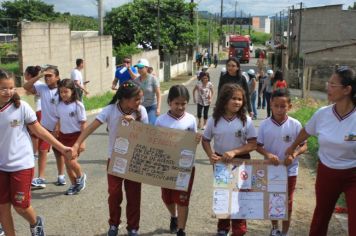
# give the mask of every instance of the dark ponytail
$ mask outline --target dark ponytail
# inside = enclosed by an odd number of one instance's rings
[[[21,104],[20,97],[15,91],[11,99],[9,100],[12,102],[13,102],[15,107],[18,108],[19,108]],[[3,80],[14,80],[13,74],[10,75],[3,70],[0,69],[0,81]]]
[[[135,83],[131,81],[127,81],[122,84],[119,87],[117,91],[110,102],[109,101],[109,105],[111,104],[115,104],[122,99],[130,99],[134,97],[138,96],[141,91],[140,87]],[[135,111],[136,117],[136,121],[140,121],[141,119],[141,112],[138,110]]]
[[[25,71],[26,72],[33,78],[34,77],[38,75],[41,70],[41,67],[39,66],[28,66]]]

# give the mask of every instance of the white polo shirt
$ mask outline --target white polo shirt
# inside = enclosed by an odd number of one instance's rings
[[[84,86],[83,85],[83,79],[81,71],[80,71],[76,68],[74,68],[71,73],[71,79],[74,81],[78,81],[80,85]]]
[[[195,132],[197,132],[197,128],[196,119],[192,114],[185,112],[182,116],[178,118],[174,116],[169,112],[168,112],[164,114],[163,114],[158,117],[156,121],[155,126],[162,127],[170,128],[174,129],[190,131]]]
[[[329,168],[338,169],[347,169],[356,167],[356,107],[348,114],[342,117],[336,112],[335,105],[329,105],[321,108],[316,112],[308,122],[305,127],[306,132],[311,135],[317,136],[319,145],[318,155],[321,162]],[[354,137],[352,140],[348,137]]]
[[[49,87],[45,84],[35,84],[34,87],[36,91],[36,94],[40,96],[41,100],[42,117],[41,122],[42,126],[46,128],[47,130],[52,131],[53,131],[57,122],[56,113],[56,106],[58,105],[59,99],[59,95],[58,90],[57,88],[49,89]]]
[[[203,135],[203,139],[209,141],[214,140],[214,144],[213,148],[215,152],[221,155],[227,151],[230,151],[238,148],[246,144],[248,140],[256,139],[257,133],[255,128],[250,117],[248,116],[244,126],[240,119],[235,116],[235,117],[230,120],[228,120],[223,117],[220,118],[215,127],[214,123],[215,121],[213,117],[209,118]]]
[[[35,113],[29,105],[25,102],[21,100],[21,104],[19,108],[16,108],[13,103],[9,103],[0,109],[0,128],[1,132],[0,139],[0,171],[13,172],[26,169],[33,168],[34,164],[33,151],[31,139],[27,129],[26,125],[37,123],[37,119]]]
[[[288,147],[294,142],[299,133],[302,128],[301,123],[297,120],[291,117],[287,117],[282,123],[279,123],[271,117],[262,121],[258,130],[257,144],[264,147],[265,150],[278,156],[279,160],[285,160],[285,152]],[[288,176],[298,176],[298,167],[299,165],[298,158],[295,158],[291,165],[287,166],[288,172]]]
[[[68,104],[64,103],[66,102],[61,101],[58,105],[56,111],[56,116],[60,123],[60,131],[65,134],[80,132],[81,123],[87,120],[84,105],[79,101],[72,102]]]
[[[117,132],[117,128],[122,116],[127,115],[132,115],[135,119],[136,117],[135,111],[131,114],[126,114],[122,111],[120,107],[117,102],[117,104],[111,104],[107,106],[98,114],[96,118],[99,122],[108,124],[109,133],[109,137],[108,156],[110,159],[112,152],[116,138]],[[147,124],[148,124],[148,118],[146,110],[141,104],[139,107],[139,111],[141,114],[141,122]]]
[[[40,96],[36,95],[35,94],[34,99],[36,108],[36,112],[39,111],[41,111],[41,101]],[[39,80],[35,82],[34,85],[43,84],[45,84],[41,81]]]

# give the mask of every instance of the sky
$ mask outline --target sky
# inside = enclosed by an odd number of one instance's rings
[[[301,0],[237,0],[237,11],[240,12],[241,10],[245,13],[254,16],[272,16],[281,11],[286,10],[291,6],[297,6]],[[96,0],[42,0],[45,2],[54,5],[56,11],[63,12],[70,12],[71,14],[75,14],[91,16],[97,16],[97,11]],[[304,7],[312,7],[337,4],[344,4],[344,9],[353,4],[356,0],[308,0],[304,2]],[[208,11],[212,13],[220,13],[221,0],[194,0],[194,2],[199,3],[199,11]],[[110,9],[132,1],[133,0],[103,0],[105,11],[110,11]],[[223,0],[224,14],[233,12],[235,8],[235,4],[236,0]],[[1,3],[6,0],[0,0]],[[185,1],[190,2],[190,0]]]

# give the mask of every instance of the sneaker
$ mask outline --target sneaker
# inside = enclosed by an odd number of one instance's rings
[[[65,193],[65,195],[74,195],[78,193],[77,186],[75,185],[71,185]]]
[[[218,236],[228,236],[228,233],[227,232],[223,230],[219,230],[217,234],[215,235]]]
[[[107,233],[107,236],[117,236],[118,234],[118,227],[114,225],[110,225],[110,227]]]
[[[273,229],[271,229],[270,236],[281,236],[282,235],[280,230],[275,228]]]
[[[170,222],[170,230],[171,234],[173,234],[177,233],[178,229],[178,221],[177,217],[171,217]]]
[[[61,175],[57,177],[57,181],[56,184],[57,186],[61,186],[66,185],[65,175],[64,177],[64,175]]]
[[[81,177],[77,178],[76,183],[76,188],[77,192],[81,192],[80,191],[85,189],[86,185],[86,179],[87,177],[85,173],[83,173],[83,175]]]
[[[0,226],[0,236],[6,235],[4,233],[4,232]]]
[[[36,220],[36,225],[30,227],[31,235],[32,236],[45,236],[44,227],[44,219],[43,221],[42,217],[38,216],[36,218],[37,222]]]
[[[46,188],[46,183],[45,179],[38,177],[40,178],[34,178],[31,183],[32,186],[34,187],[43,189]]]
[[[133,229],[132,230],[128,230],[128,236],[138,236],[139,235],[137,230]]]
[[[179,236],[186,236],[186,233],[182,230],[184,229],[180,229],[178,230],[176,235]]]

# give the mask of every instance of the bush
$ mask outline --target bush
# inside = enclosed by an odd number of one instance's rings
[[[130,43],[132,44],[124,44],[119,46],[114,49],[114,56],[116,56],[116,64],[121,64],[124,58],[134,54],[140,53],[142,50],[138,48],[137,47],[134,43]]]

